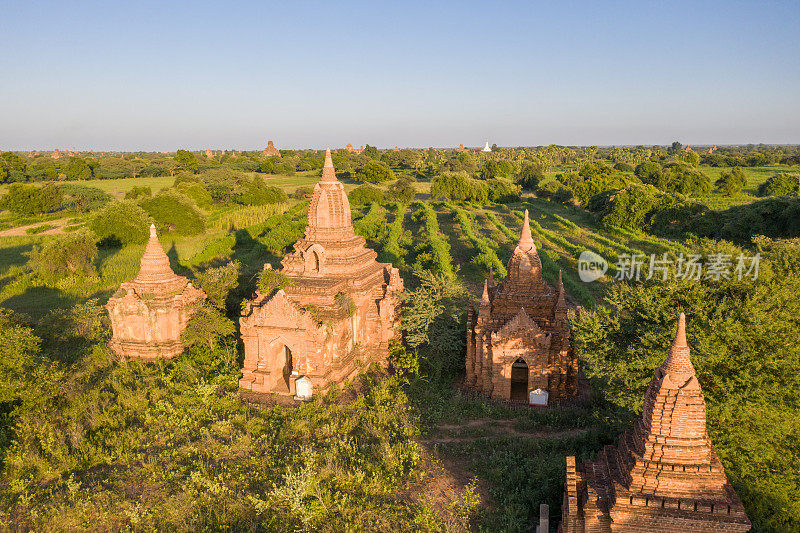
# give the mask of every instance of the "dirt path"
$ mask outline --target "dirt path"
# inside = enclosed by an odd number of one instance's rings
[[[29,234],[25,230],[44,225],[49,225],[54,227],[36,234],[34,235],[55,235],[64,233],[64,228],[72,218],[62,218],[64,219],[59,219],[41,222],[0,231],[0,237],[25,236]]]
[[[501,420],[485,418],[471,420],[463,424],[447,424],[436,427],[440,431],[450,431],[474,428],[484,428],[489,430],[487,435],[477,436],[472,435],[466,436],[436,436],[426,439],[422,439],[421,442],[434,444],[439,443],[465,442],[484,437],[495,437],[512,436],[545,439],[543,438],[554,438],[573,437],[585,433],[588,429],[581,428],[553,431],[544,430],[526,431],[520,431],[514,428],[514,420]]]

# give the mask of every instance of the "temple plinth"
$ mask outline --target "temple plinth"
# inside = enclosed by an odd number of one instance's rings
[[[247,303],[239,322],[246,355],[239,387],[257,392],[296,395],[295,381],[304,376],[310,379],[315,393],[323,392],[355,375],[361,367],[373,362],[385,363],[390,341],[399,338],[400,298],[404,286],[397,269],[390,264],[376,262],[377,253],[365,246],[366,240],[353,232],[349,202],[342,183],[337,180],[329,149],[326,153],[321,180],[315,186],[308,213],[308,222],[304,236],[294,244],[294,250],[282,259],[282,272],[292,283],[273,294],[256,293],[255,299]]]
[[[140,263],[140,270],[136,277],[130,281],[122,283],[119,290],[110,298],[106,306],[111,319],[113,335],[109,345],[114,352],[123,357],[148,360],[169,359],[180,355],[184,349],[180,337],[193,313],[206,297],[204,292],[192,286],[187,278],[176,275],[170,266],[169,261],[157,237],[155,226],[151,225],[150,236]]]
[[[685,317],[680,314],[676,335],[665,363],[656,369],[644,398],[643,410],[632,428],[622,434],[616,446],[606,446],[594,461],[577,465],[574,458],[568,456],[561,533],[666,531],[695,532],[744,532],[750,530],[750,524],[740,500],[728,481],[721,463],[706,434],[706,409],[704,397],[690,358],[690,350],[686,342]]]
[[[473,302],[467,308],[467,334],[466,385],[481,391],[495,399],[510,401],[528,401],[530,392],[539,389],[547,391],[550,399],[560,399],[577,394],[577,386],[579,366],[571,346],[564,287],[559,273],[559,282],[556,288],[549,286],[542,277],[542,265],[532,237],[526,210],[520,239],[508,263],[508,276],[496,286],[491,274],[485,282],[481,301],[477,303],[477,314]]]

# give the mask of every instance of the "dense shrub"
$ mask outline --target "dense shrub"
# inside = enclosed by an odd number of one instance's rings
[[[237,284],[242,265],[237,261],[230,261],[224,265],[217,267],[208,268],[198,275],[197,279],[197,283],[202,290],[206,293],[208,303],[221,310],[225,311],[228,297]]]
[[[198,207],[207,210],[211,208],[213,201],[212,196],[203,184],[198,182],[183,182],[178,185],[177,190],[193,200]]]
[[[624,162],[619,162],[615,164],[613,168],[618,171],[623,172],[634,172],[634,168],[631,164]]]
[[[538,197],[552,200],[556,202],[567,203],[571,202],[573,195],[572,191],[566,187],[558,180],[550,180],[542,185],[536,190],[536,194]]]
[[[411,178],[401,177],[389,186],[386,195],[388,199],[402,203],[409,203],[414,200],[416,194],[416,190],[413,184],[414,182]]]
[[[55,211],[61,207],[63,197],[60,187],[53,185],[47,185],[40,187],[34,185],[30,185],[14,183],[10,185],[7,193],[0,198],[0,209],[6,209],[18,214],[30,215],[47,213]]]
[[[68,179],[73,180],[87,180],[93,177],[92,169],[85,159],[73,156],[69,160],[64,171]]]
[[[481,169],[481,176],[485,179],[498,178],[502,177],[505,178],[509,178],[515,175],[517,169],[513,162],[500,159],[502,160],[489,160],[485,162]]]
[[[484,204],[488,201],[489,195],[485,181],[473,179],[468,176],[466,172],[444,172],[433,179],[430,192],[432,198],[438,198],[482,204]]]
[[[348,195],[348,198],[351,205],[356,206],[365,205],[374,202],[380,203],[384,201],[384,194],[382,190],[376,187],[369,185],[362,185],[352,190]]]
[[[663,168],[659,163],[651,161],[646,161],[637,165],[634,172],[637,177],[644,183],[650,184],[658,187],[661,182],[663,174]]]
[[[288,198],[285,192],[281,188],[273,186],[268,186],[260,176],[244,184],[243,191],[239,199],[239,203],[246,205],[264,205],[282,203],[286,202]]]
[[[32,250],[30,264],[33,270],[37,272],[45,279],[51,281],[60,277],[77,274],[87,275],[95,272],[94,263],[98,254],[95,237],[87,230],[80,230],[47,240]]]
[[[537,190],[540,182],[544,179],[545,175],[544,169],[542,165],[537,163],[524,163],[516,178],[516,184],[520,185],[522,189],[533,191]]]
[[[520,200],[520,185],[515,185],[510,181],[504,178],[494,178],[492,179],[486,180],[486,190],[488,194],[488,199],[494,202],[503,203],[508,203],[515,202]]]
[[[733,196],[739,193],[747,183],[746,177],[743,171],[740,168],[736,167],[729,172],[724,172],[715,182],[716,189],[727,196]]]
[[[126,192],[124,199],[130,199],[134,200],[143,197],[147,197],[152,196],[152,192],[151,187],[147,186],[134,186],[133,188]]]
[[[625,187],[630,181],[624,174],[615,171],[610,167],[602,163],[591,163],[583,166],[579,172],[569,172],[555,176],[565,187],[571,191],[575,199],[582,205],[586,205],[590,198],[596,194],[606,191]]]
[[[101,208],[112,200],[112,196],[100,189],[92,187],[88,187],[69,183],[58,185],[63,195],[62,203],[63,209],[79,212],[90,212],[95,211]]]
[[[313,187],[307,186],[300,186],[295,189],[292,194],[292,197],[299,200],[303,200],[311,198],[313,194]]]
[[[178,167],[180,169],[187,172],[194,173],[198,172],[198,161],[194,154],[186,150],[177,150],[174,160]]]
[[[116,201],[107,205],[90,220],[89,227],[99,239],[101,244],[115,246],[131,244],[137,244],[146,242],[149,236],[149,227],[153,219],[139,206],[131,201]]]
[[[790,196],[800,194],[800,175],[796,174],[782,173],[776,173],[759,186],[757,192],[759,196]]]
[[[378,183],[394,179],[394,172],[385,163],[376,160],[372,160],[365,165],[356,175],[357,180],[364,183]]]
[[[140,205],[156,222],[163,230],[174,231],[181,235],[195,235],[205,231],[205,223],[203,217],[191,199],[176,191],[164,191],[153,197],[140,201]]]
[[[689,165],[683,164],[672,164],[664,168],[663,184],[658,187],[667,191],[677,192],[689,196],[701,196],[708,195],[712,189],[712,184],[710,178],[702,172]]]
[[[588,203],[587,208],[596,214],[601,223],[608,226],[640,230],[650,229],[653,225],[655,216],[663,210],[685,205],[686,201],[684,197],[663,192],[651,185],[631,183],[627,187],[603,192],[592,197]]]

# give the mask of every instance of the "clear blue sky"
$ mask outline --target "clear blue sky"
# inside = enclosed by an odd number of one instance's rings
[[[480,146],[487,140],[502,146],[557,144],[589,145],[689,143],[800,143],[800,2],[490,2],[287,2],[55,2],[5,1],[0,26],[0,149],[174,150],[178,148],[259,148],[272,138],[280,149],[370,144],[381,146]]]

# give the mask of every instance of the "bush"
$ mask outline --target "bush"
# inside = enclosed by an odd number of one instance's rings
[[[91,168],[87,162],[82,158],[72,156],[68,162],[65,171],[67,178],[71,180],[87,180],[93,178],[93,173]]]
[[[370,185],[362,185],[352,190],[348,195],[348,198],[351,205],[356,206],[369,204],[374,202],[379,203],[383,202],[385,197],[382,190]]]
[[[178,150],[174,159],[175,162],[181,170],[192,173],[197,173],[198,169],[198,162],[194,154],[186,150]]]
[[[516,184],[520,185],[525,190],[534,191],[538,189],[540,182],[544,179],[545,175],[544,169],[542,165],[537,163],[525,163],[517,175]]]
[[[488,200],[489,196],[488,188],[485,181],[470,178],[465,172],[445,172],[435,177],[431,185],[430,193],[432,198],[442,198],[457,201],[462,201],[481,204],[485,204]]]
[[[283,203],[287,201],[288,197],[282,189],[274,186],[267,186],[263,179],[259,175],[256,178],[244,185],[244,191],[238,202],[245,205],[263,205]]]
[[[269,268],[265,268],[259,273],[257,287],[262,294],[270,296],[279,291],[292,284],[291,278],[276,270]]]
[[[413,184],[414,182],[411,178],[405,177],[401,177],[389,186],[387,192],[386,196],[391,200],[402,203],[409,203],[413,201],[416,195],[416,190]]]
[[[747,180],[743,171],[739,167],[735,167],[729,172],[724,173],[716,180],[715,185],[719,191],[727,196],[733,196],[739,193],[747,183]]]
[[[601,223],[608,226],[640,230],[650,229],[653,225],[654,217],[663,210],[675,208],[687,202],[683,197],[672,195],[659,190],[651,185],[630,183],[626,188],[602,192],[592,197],[586,208],[596,214]]]
[[[765,182],[759,185],[757,192],[758,196],[791,196],[800,194],[800,175],[796,174],[780,173],[776,173]]]
[[[62,205],[64,209],[80,212],[89,212],[98,210],[110,202],[112,199],[111,195],[97,188],[73,184],[62,184],[58,186],[63,194]]]
[[[182,193],[193,200],[198,207],[207,210],[211,208],[213,201],[212,196],[203,184],[198,182],[190,183],[192,182],[183,182],[178,185],[177,189]]]
[[[623,172],[634,172],[634,168],[631,164],[624,162],[619,162],[615,164],[613,168],[618,171]]]
[[[0,200],[0,209],[6,209],[18,214],[29,215],[35,215],[47,213],[55,211],[61,207],[63,196],[58,186],[52,185],[47,185],[40,187],[29,185],[15,183],[10,185],[8,191]]]
[[[663,168],[658,162],[646,161],[637,165],[634,172],[637,177],[644,183],[650,184],[656,186],[660,185],[663,174]]]
[[[124,198],[127,199],[137,199],[141,197],[148,197],[152,196],[152,192],[151,187],[147,186],[134,186],[131,190],[127,191]]]
[[[224,311],[226,308],[226,302],[231,291],[237,286],[241,265],[238,261],[231,261],[222,266],[209,268],[204,271],[198,276],[197,281],[200,288],[206,293],[208,303],[219,309]]]
[[[520,200],[520,185],[515,185],[510,181],[504,178],[494,178],[486,181],[486,188],[488,195],[488,199],[494,202],[503,203],[508,203],[515,202]]]
[[[176,232],[181,235],[195,235],[205,231],[205,225],[203,217],[193,202],[186,196],[174,191],[166,191],[140,202],[140,206],[151,216],[162,229]]]
[[[51,281],[61,277],[78,274],[87,275],[95,272],[94,263],[98,254],[95,238],[88,230],[79,230],[57,238],[49,239],[36,247],[31,253],[31,268],[47,280]]]
[[[357,180],[364,183],[378,183],[394,179],[394,172],[385,163],[376,160],[372,160],[365,165],[356,175]]]
[[[301,186],[296,188],[294,192],[292,193],[292,197],[299,200],[303,200],[310,199],[313,194],[313,187],[307,186]]]
[[[152,222],[151,217],[139,206],[131,201],[116,201],[107,205],[91,219],[88,225],[102,244],[115,246],[133,244],[140,244],[146,242],[149,237],[149,227]]]
[[[513,162],[505,160],[488,160],[481,169],[481,176],[485,179],[498,178],[502,177],[507,178],[513,177],[517,170]]]
[[[222,338],[232,335],[236,332],[234,323],[213,306],[207,304],[201,306],[192,317],[189,321],[186,328],[181,336],[181,340],[187,347],[202,346],[207,348],[213,350]]]

